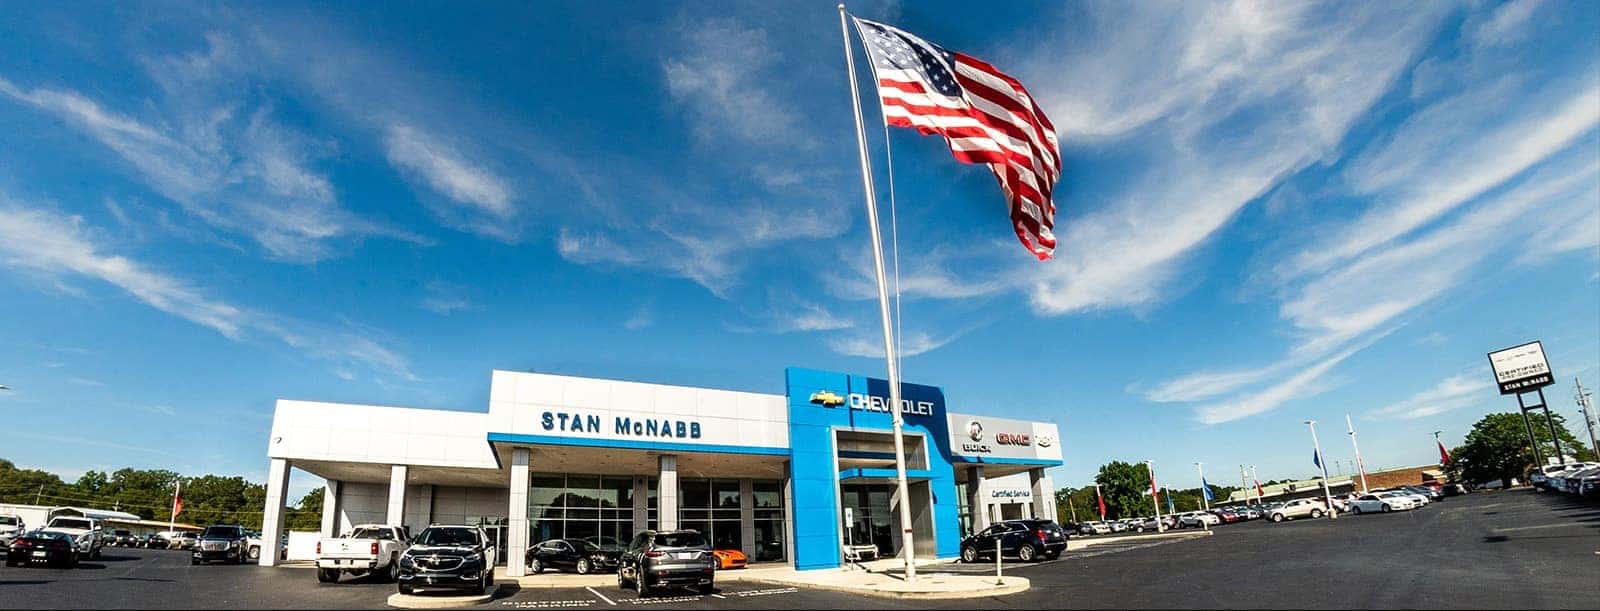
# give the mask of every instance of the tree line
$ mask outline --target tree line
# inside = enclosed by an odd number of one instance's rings
[[[18,468],[12,461],[0,458],[0,503],[77,507],[121,511],[137,515],[142,519],[159,521],[171,519],[174,489],[182,482],[182,510],[175,521],[205,526],[211,524],[238,524],[250,529],[260,529],[266,495],[265,486],[237,476],[182,476],[173,471],[124,468],[109,473],[95,470],[88,471],[70,484],[57,475],[43,470]],[[317,530],[320,524],[323,493],[320,487],[301,498],[298,504],[286,510],[285,526],[292,530]]]

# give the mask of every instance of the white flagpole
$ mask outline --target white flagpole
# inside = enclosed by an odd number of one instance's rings
[[[1156,479],[1154,473],[1152,460],[1146,460],[1147,469],[1152,483],[1152,499],[1155,510],[1155,516],[1158,532],[1162,532],[1165,530],[1161,521],[1161,515],[1159,511],[1159,501],[1158,490],[1155,486]]]
[[[907,581],[916,581],[914,557],[913,527],[907,481],[902,430],[901,388],[889,302],[885,268],[871,167],[865,137],[861,107],[845,6],[841,2],[838,6],[858,142],[858,148],[872,242],[885,348],[892,419],[900,518],[902,529],[902,551]]]
[[[1360,454],[1355,432],[1349,414],[1346,415],[1348,433],[1350,437],[1355,455],[1356,467],[1359,473],[1362,487],[1362,493],[1365,494],[1369,492],[1365,470],[1364,463]]]
[[[1316,420],[1309,420],[1305,422],[1309,427],[1314,440],[1314,447],[1322,474],[1322,486],[1324,490],[1326,503],[1328,510],[1329,519],[1336,519],[1337,511],[1333,503],[1328,482],[1327,462],[1325,458],[1321,456],[1320,449],[1320,443],[1318,440],[1315,427]]]
[[[180,498],[181,490],[181,480],[177,480],[172,504],[171,504],[169,520],[169,533],[175,530],[175,517],[177,509],[178,499]]]
[[[1208,487],[1203,474],[1203,463],[1196,462],[1195,465],[1202,480],[1201,495],[1204,510],[1209,512],[1209,501],[1207,498]]]

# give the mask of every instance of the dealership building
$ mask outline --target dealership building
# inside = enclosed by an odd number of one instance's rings
[[[479,524],[499,541],[500,562],[521,558],[529,546],[551,538],[578,538],[604,545],[624,545],[641,530],[693,529],[704,533],[717,549],[739,549],[754,562],[787,563],[801,570],[840,567],[847,550],[873,545],[881,555],[896,555],[901,542],[888,382],[856,375],[790,367],[782,395],[494,370],[487,413],[278,400],[268,443],[270,465],[262,535],[270,542],[281,534],[289,473],[292,467],[326,479],[321,532],[330,537],[360,523],[400,524],[415,533],[430,524]],[[1063,464],[1056,424],[949,413],[941,388],[904,383],[902,402],[909,503],[917,558],[954,558],[962,536],[1000,519],[1055,516],[1053,486],[1044,469]],[[521,576],[523,562],[509,562],[508,574]],[[262,554],[261,565],[275,564],[275,554]]]

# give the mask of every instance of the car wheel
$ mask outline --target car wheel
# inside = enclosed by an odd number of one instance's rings
[[[534,574],[541,574],[544,569],[542,562],[537,558],[535,558],[530,561],[529,568],[530,572]]]
[[[699,586],[698,590],[699,594],[704,595],[710,595],[714,593],[715,589],[713,583],[707,583]]]
[[[587,559],[580,559],[576,565],[575,569],[578,574],[585,575],[589,574],[591,572],[590,561]]]
[[[978,555],[975,548],[970,546],[963,549],[961,553],[961,558],[964,563],[974,563],[978,560]]]
[[[1017,551],[1019,560],[1023,562],[1031,562],[1035,561],[1037,557],[1037,553],[1032,545],[1022,545]]]
[[[1360,506],[1356,505],[1352,507],[1352,511],[1351,512],[1355,514],[1361,514],[1362,510]]]
[[[1381,512],[1390,512],[1392,511],[1392,507],[1387,504],[1385,504],[1382,508]]]
[[[191,558],[191,565],[193,566],[197,566],[202,563],[201,562],[200,560],[195,558]]]
[[[96,548],[92,550],[91,557],[93,559],[101,559],[101,549]]]
[[[1323,513],[1320,509],[1313,509],[1310,514],[1310,518],[1317,519],[1322,517]]]
[[[14,561],[9,558],[7,558],[4,564],[8,567],[15,567],[18,563]]]
[[[479,583],[476,588],[476,594],[481,596],[489,593],[489,577],[491,569],[484,572],[480,577]]]
[[[1273,514],[1271,520],[1272,522],[1276,523],[1284,521],[1285,517],[1283,514],[1279,513],[1277,514]]]
[[[638,573],[634,581],[634,587],[638,598],[643,599],[649,595],[649,588],[646,584],[646,579],[642,567],[638,569]]]
[[[260,556],[260,546],[251,546],[248,551],[248,558],[251,560],[258,560]]]
[[[413,587],[408,584],[402,583],[398,585],[398,592],[403,595],[411,595],[414,591]]]
[[[385,578],[385,580],[392,583],[398,581],[399,573],[397,557],[391,556]]]
[[[1061,556],[1061,552],[1057,551],[1058,552],[1050,552],[1045,555],[1045,559],[1050,560],[1055,560]]]
[[[317,577],[319,582],[324,583],[334,583],[338,581],[339,575],[339,571],[336,569],[317,568]]]
[[[628,585],[627,582],[623,576],[620,566],[616,576],[617,578],[617,585],[618,589],[626,589]]]

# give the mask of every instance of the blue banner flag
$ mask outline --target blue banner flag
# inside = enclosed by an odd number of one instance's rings
[[[1314,453],[1313,458],[1314,463],[1318,468],[1322,468],[1322,464],[1320,460],[1320,453],[1314,449]]]
[[[1168,503],[1169,507],[1169,515],[1175,515],[1176,513],[1172,496],[1169,491],[1167,498]]]
[[[1210,502],[1215,500],[1214,494],[1211,489],[1207,481],[1202,477],[1202,492],[1204,497],[1207,502]]]

